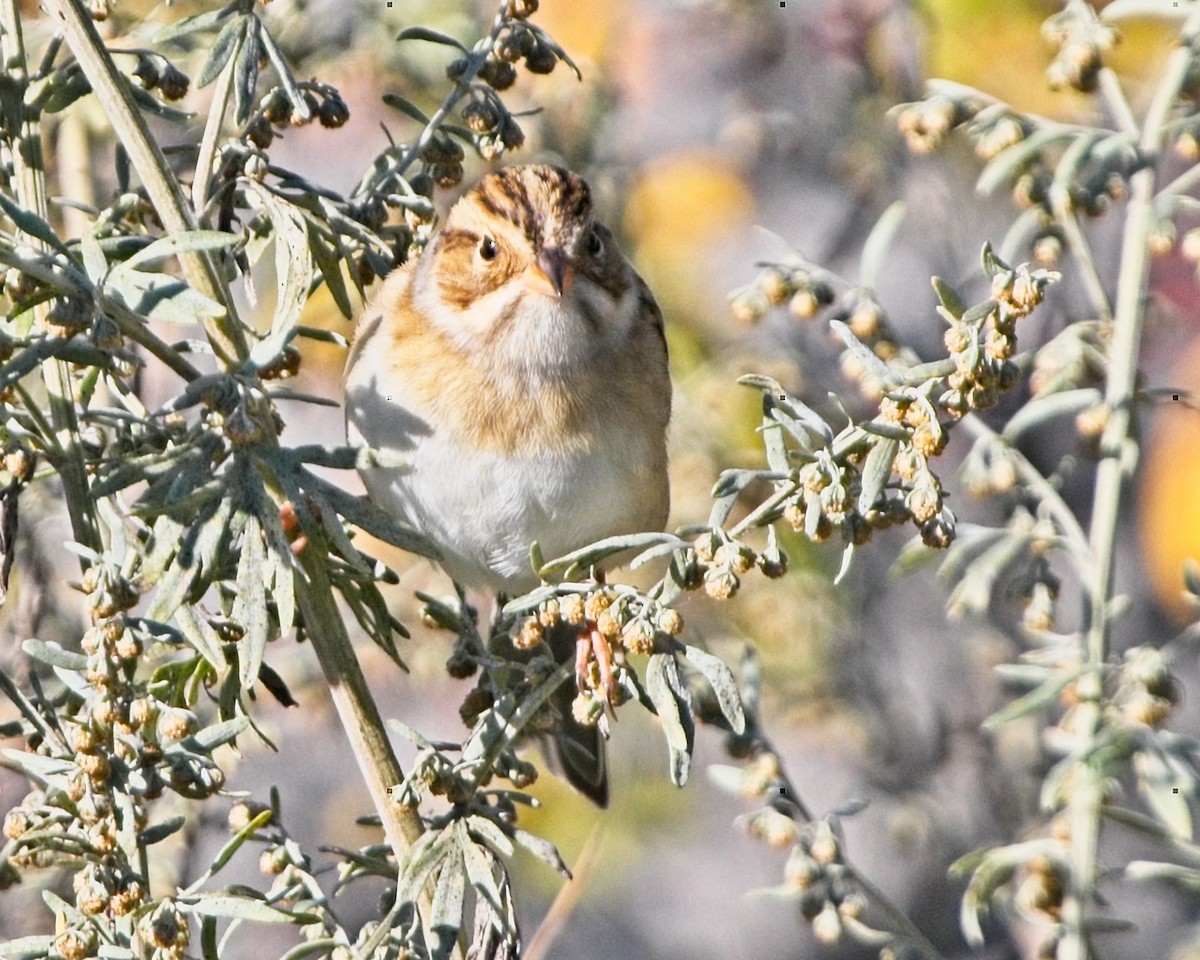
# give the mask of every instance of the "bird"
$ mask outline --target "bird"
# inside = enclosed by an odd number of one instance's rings
[[[370,500],[425,536],[440,550],[440,565],[460,587],[512,598],[540,583],[531,565],[531,543],[550,559],[609,536],[664,529],[669,507],[667,444],[672,391],[662,313],[649,289],[595,213],[591,189],[583,177],[555,165],[533,164],[491,170],[457,200],[422,252],[386,277],[363,314],[348,358],[344,386],[348,442],[387,455],[368,458],[359,471]],[[572,692],[565,683],[566,705],[552,744],[558,767],[570,783],[602,807],[608,800],[604,737],[571,717]],[[607,644],[591,623],[575,634],[576,683],[582,688],[588,660],[595,656],[606,679]]]

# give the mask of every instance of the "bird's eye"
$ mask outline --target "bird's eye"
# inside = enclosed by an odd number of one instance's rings
[[[594,257],[600,255],[604,248],[603,240],[598,229],[593,228],[588,237],[586,248],[588,254]]]
[[[479,248],[479,255],[485,261],[490,261],[494,260],[498,253],[498,248],[496,243],[493,238],[485,236],[481,242]]]

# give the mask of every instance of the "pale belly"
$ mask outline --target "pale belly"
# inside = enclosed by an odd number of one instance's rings
[[[538,581],[531,566],[530,547],[535,540],[547,561],[604,537],[661,528],[666,520],[666,490],[649,466],[654,454],[634,442],[610,449],[524,455],[499,452],[468,451],[458,444],[436,436],[425,436],[404,454],[410,467],[378,467],[361,472],[371,499],[428,536],[443,553],[442,566],[459,583],[514,595],[532,588]]]

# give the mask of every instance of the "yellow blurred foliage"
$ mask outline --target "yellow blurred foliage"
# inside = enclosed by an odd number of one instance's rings
[[[536,20],[577,62],[583,58],[600,63],[608,50],[614,26],[627,18],[627,3],[622,0],[610,0],[604,3],[581,3],[576,0],[541,0]]]
[[[699,282],[706,272],[706,263],[727,236],[746,227],[754,217],[754,201],[750,189],[730,161],[714,151],[687,150],[661,156],[644,167],[627,200],[625,227],[637,245],[639,264],[644,267],[653,288],[666,299],[677,293],[686,300],[686,288]]]
[[[1016,110],[1054,117],[1075,116],[1090,109],[1090,96],[1072,91],[1050,91],[1044,72],[1055,51],[1041,38],[1041,24],[1054,9],[1041,0],[1014,0],[1000,5],[990,0],[931,0],[925,6],[928,35],[928,74],[973,86],[1012,105]],[[1177,26],[1166,19],[1123,19],[1116,25],[1122,38],[1106,61],[1130,87],[1126,92],[1136,112],[1147,95],[1140,88],[1157,78]]]
[[[1182,570],[1186,558],[1200,559],[1200,412],[1168,399],[1156,413],[1154,427],[1146,442],[1142,481],[1139,487],[1139,528],[1145,571],[1160,602],[1178,619],[1189,621],[1195,618],[1195,610],[1184,597]],[[1168,382],[1183,389],[1200,392],[1200,340],[1197,340],[1176,367]]]

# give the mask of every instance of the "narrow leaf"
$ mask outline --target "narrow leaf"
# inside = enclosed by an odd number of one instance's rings
[[[646,691],[662,724],[669,751],[671,780],[678,786],[682,786],[687,780],[690,765],[691,737],[691,706],[679,679],[677,666],[672,654],[652,654],[646,668]]]
[[[722,712],[734,733],[741,734],[745,729],[745,718],[736,680],[731,670],[725,662],[718,657],[695,646],[684,645],[684,658],[704,676],[712,688]]]
[[[455,38],[423,26],[414,26],[403,29],[395,39],[399,41],[408,40],[420,40],[452,46],[464,53],[469,53],[468,48]]]
[[[861,259],[860,284],[867,288],[875,288],[888,250],[893,243],[906,214],[906,204],[902,201],[896,201],[891,204],[878,219],[864,243]]]

